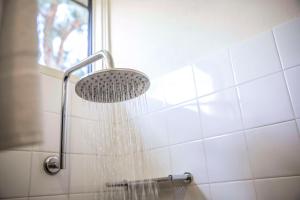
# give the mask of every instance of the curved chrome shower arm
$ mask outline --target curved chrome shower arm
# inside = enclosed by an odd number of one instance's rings
[[[64,79],[69,77],[71,73],[96,61],[100,59],[103,59],[104,63],[104,67],[105,66],[108,68],[112,68],[114,67],[113,62],[113,60],[109,52],[105,50],[102,50],[90,56],[83,60],[79,63],[66,70],[64,73]]]
[[[69,78],[71,74],[72,73],[77,70],[90,64],[98,60],[103,59],[104,63],[104,65],[108,68],[113,68],[113,61],[111,56],[109,52],[104,50],[102,50],[88,57],[65,71],[63,76],[62,91],[61,117],[60,134],[60,145],[59,158],[56,156],[51,156],[45,159],[44,165],[45,169],[48,174],[53,175],[57,173],[62,169],[66,169],[66,155],[65,157],[66,149],[66,137],[67,129],[66,125],[67,113],[67,87]]]

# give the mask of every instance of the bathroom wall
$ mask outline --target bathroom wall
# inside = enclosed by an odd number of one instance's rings
[[[300,198],[300,106],[300,17],[276,26],[269,30],[258,34],[240,43],[219,51],[207,57],[201,58],[192,64],[177,69],[153,79],[151,89],[147,95],[148,99],[149,111],[137,120],[143,132],[144,140],[153,156],[154,170],[157,177],[172,173],[178,175],[187,171],[192,172],[195,178],[193,185],[184,190],[169,191],[168,199],[200,199],[222,200],[226,199],[253,200],[296,199]]]
[[[203,0],[153,0],[149,1],[131,0],[110,0],[111,4],[111,27],[112,41],[111,39],[112,53],[116,66],[126,66],[138,69],[148,74],[151,78],[194,63],[201,57],[205,57],[221,49],[227,48],[242,41],[254,36],[259,33],[270,30],[271,28],[288,20],[300,16],[300,2],[297,0],[254,0],[250,1],[244,0],[209,1]],[[101,34],[101,9],[96,9],[95,28],[96,32],[95,37],[95,49],[101,49]],[[96,8],[101,1],[95,1]]]
[[[299,1],[232,1],[224,3],[217,2],[187,1],[128,1],[112,0],[111,5],[111,14],[112,52],[116,66],[122,67],[126,66],[145,71],[151,77],[151,87],[148,93],[148,113],[139,117],[136,121],[142,130],[144,141],[151,152],[154,176],[158,177],[190,171],[195,175],[194,184],[186,189],[180,188],[164,192],[165,199],[211,199],[215,200],[234,199],[256,199],[260,200],[289,199],[300,199],[300,145],[299,120],[300,34],[300,8]]]
[[[300,19],[286,21],[292,17],[299,16],[297,1],[281,1],[264,3],[264,8],[249,7],[249,20],[255,12],[258,17],[250,23],[246,20],[240,20],[240,24],[251,24],[258,29],[248,29],[237,35],[231,34],[222,39],[217,39],[228,29],[225,23],[222,30],[218,35],[219,29],[214,29],[214,33],[206,32],[207,37],[200,37],[200,33],[205,32],[209,27],[203,27],[199,24],[195,32],[193,22],[183,26],[188,19],[181,19],[179,29],[170,29],[168,33],[159,31],[178,27],[178,19],[183,15],[195,17],[196,13],[205,13],[207,17],[212,9],[197,12],[198,6],[191,12],[192,4],[183,11],[177,8],[177,17],[164,15],[166,7],[161,7],[160,12],[155,12],[157,7],[145,6],[143,11],[134,14],[129,9],[136,5],[137,1],[124,7],[116,7],[120,1],[112,1],[112,11],[113,53],[117,65],[130,66],[147,72],[151,77],[151,88],[148,94],[148,111],[136,119],[136,123],[143,131],[144,141],[151,155],[153,176],[165,176],[169,174],[180,174],[187,171],[193,172],[195,179],[190,187],[163,190],[161,199],[200,199],[220,200],[229,199],[250,200],[298,199],[300,184],[300,98],[299,94],[300,76]],[[59,152],[59,132],[61,84],[61,74],[42,67],[41,74],[43,86],[44,134],[44,143],[38,146],[23,147],[0,153],[0,199],[39,200],[54,199],[58,200],[97,199],[97,168],[102,162],[97,153],[94,128],[97,124],[97,115],[80,99],[74,94],[74,84],[69,85],[72,92],[69,99],[70,113],[68,143],[68,168],[55,176],[49,176],[43,171],[42,162],[48,156]],[[146,22],[143,28],[132,20],[147,12],[154,13],[139,20]],[[274,18],[271,12],[267,15],[262,15],[267,8],[278,16]],[[182,52],[190,52],[191,57],[184,57]],[[124,32],[131,29],[135,34]],[[225,21],[234,21],[234,17]],[[231,26],[236,28],[240,25],[236,24]],[[130,18],[121,17],[120,13]],[[159,19],[169,19],[163,22]]]
[[[153,171],[156,176],[164,176],[171,173],[182,173],[190,170],[195,176],[195,184],[186,190],[166,192],[166,198],[185,199],[295,199],[300,197],[298,189],[300,185],[299,130],[297,126],[297,96],[299,92],[296,88],[299,83],[296,73],[300,55],[299,50],[299,20],[285,25],[279,25],[299,15],[299,1],[252,1],[248,4],[244,1],[232,1],[224,3],[193,1],[161,1],[157,3],[146,1],[123,1],[113,0],[111,4],[111,14],[112,52],[117,66],[129,66],[143,71],[150,75],[152,84],[148,96],[149,113],[137,120],[144,134],[144,140],[153,154]]]
[[[81,100],[74,98],[75,94],[70,92],[68,104],[72,112],[69,113],[70,118],[69,123],[69,132],[68,141],[67,168],[61,171],[56,176],[50,176],[45,173],[43,169],[43,161],[48,156],[58,154],[59,148],[60,124],[61,90],[61,85],[62,73],[42,66],[41,71],[43,103],[44,139],[44,143],[37,146],[22,147],[2,152],[0,152],[0,199],[37,200],[73,200],[82,199],[93,200],[97,198],[96,171],[97,167],[96,162],[97,157],[95,145],[91,143],[96,141],[91,137],[94,133],[91,127],[97,123],[92,116],[87,114],[87,108],[80,107]],[[74,84],[70,83],[70,89],[74,90]]]

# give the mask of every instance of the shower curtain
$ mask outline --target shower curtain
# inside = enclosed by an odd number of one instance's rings
[[[40,142],[42,134],[42,122],[40,81],[39,68],[37,63],[38,53],[38,43],[36,27],[37,3],[35,0],[0,0],[0,150],[27,145],[34,144]]]

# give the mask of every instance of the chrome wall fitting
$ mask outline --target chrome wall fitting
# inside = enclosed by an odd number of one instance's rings
[[[60,158],[59,160],[58,156],[51,156],[47,157],[44,161],[44,168],[47,174],[52,175],[53,175],[57,174],[60,170]]]

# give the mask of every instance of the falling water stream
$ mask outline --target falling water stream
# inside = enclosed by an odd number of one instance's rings
[[[98,199],[103,200],[158,200],[158,187],[157,183],[151,180],[151,172],[149,152],[145,149],[141,135],[141,130],[136,123],[136,119],[147,111],[147,99],[145,94],[131,100],[123,101],[124,99],[128,99],[126,95],[131,95],[131,90],[136,89],[125,84],[122,88],[118,85],[112,85],[112,88],[106,87],[107,90],[112,90],[105,93],[98,91],[93,91],[102,93],[107,95],[103,96],[88,94],[90,99],[95,98],[101,98],[106,99],[111,98],[118,99],[118,103],[95,103],[83,100],[83,103],[88,106],[90,112],[97,112],[97,126],[94,131],[96,136],[97,156],[97,178],[100,194]],[[123,92],[119,96],[120,92],[114,92],[118,90]]]

